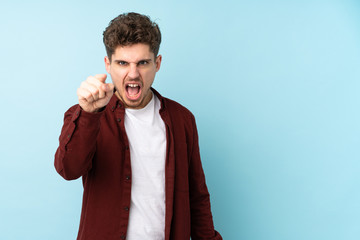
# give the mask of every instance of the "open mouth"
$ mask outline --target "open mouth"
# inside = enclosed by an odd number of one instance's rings
[[[141,88],[139,84],[135,83],[128,83],[130,84],[126,84],[126,91],[127,97],[131,100],[137,100],[140,96],[141,92]]]

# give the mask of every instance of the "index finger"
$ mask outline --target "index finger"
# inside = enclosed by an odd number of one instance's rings
[[[103,83],[105,83],[107,76],[107,74],[95,74],[97,75],[93,76]]]

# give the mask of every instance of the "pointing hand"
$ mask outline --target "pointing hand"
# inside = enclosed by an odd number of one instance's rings
[[[110,100],[113,94],[114,86],[112,83],[105,83],[107,76],[106,74],[96,74],[98,75],[87,77],[86,81],[82,82],[80,86],[77,91],[78,98],[79,100],[79,104],[84,111],[89,112],[95,112],[99,111],[102,107],[106,106]]]

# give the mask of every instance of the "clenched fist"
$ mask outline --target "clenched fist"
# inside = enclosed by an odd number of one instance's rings
[[[107,76],[106,74],[96,74],[98,75],[87,77],[86,81],[82,82],[80,86],[77,91],[78,98],[79,100],[79,104],[84,111],[89,112],[95,112],[99,111],[102,107],[106,106],[110,100],[113,94],[114,86],[112,83],[105,83]]]

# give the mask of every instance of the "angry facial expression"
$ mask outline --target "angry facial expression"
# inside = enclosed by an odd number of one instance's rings
[[[141,43],[137,43],[129,46],[118,46],[115,50],[111,58],[105,57],[105,66],[107,71],[110,75],[115,86],[116,90],[115,94],[124,104],[128,108],[139,109],[144,107],[148,104],[152,97],[151,87],[157,72],[160,68],[162,57],[161,55],[155,57],[154,53],[150,49],[149,45]]]

